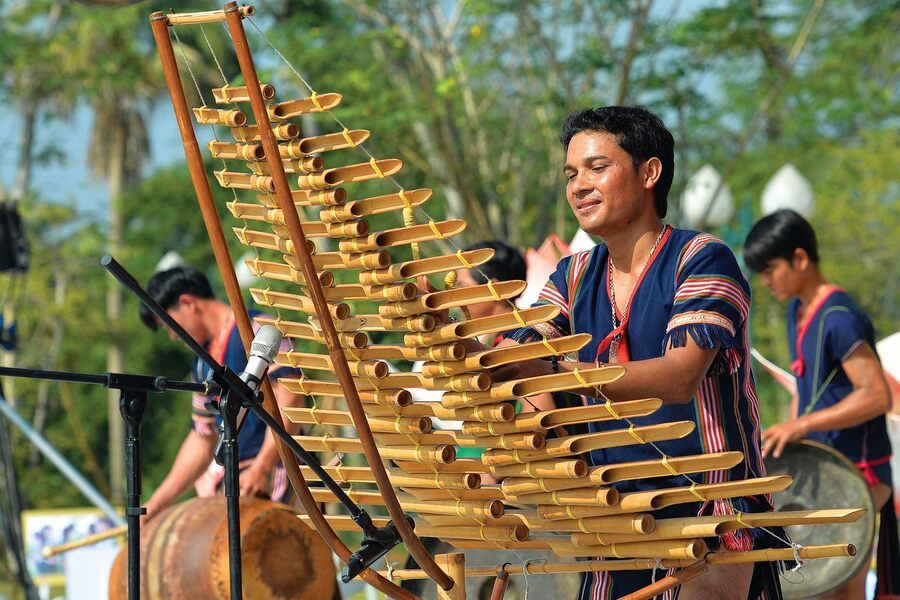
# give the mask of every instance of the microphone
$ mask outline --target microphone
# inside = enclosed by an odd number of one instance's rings
[[[259,387],[267,369],[277,354],[281,344],[283,336],[279,329],[271,325],[265,325],[260,328],[251,344],[249,358],[244,370],[238,377],[246,383],[251,392],[255,392]],[[236,435],[239,434],[247,414],[247,409],[241,405],[237,417]],[[223,442],[224,431],[221,431],[215,451],[216,463],[224,464],[224,459],[220,453]]]
[[[277,354],[281,344],[283,336],[279,329],[271,325],[265,325],[260,328],[251,344],[250,353],[247,364],[244,370],[238,377],[248,385],[252,392],[258,389],[265,372]]]

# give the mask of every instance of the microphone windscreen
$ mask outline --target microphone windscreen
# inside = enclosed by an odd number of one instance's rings
[[[251,344],[251,354],[265,358],[267,362],[271,362],[277,354],[283,337],[282,333],[275,327],[271,325],[265,325],[260,328]]]

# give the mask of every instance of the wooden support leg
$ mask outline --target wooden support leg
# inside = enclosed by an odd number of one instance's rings
[[[465,600],[466,596],[465,583],[465,557],[463,553],[450,553],[448,554],[440,554],[435,556],[435,561],[438,566],[449,575],[455,585],[449,590],[443,590],[438,586],[438,596],[439,600]]]

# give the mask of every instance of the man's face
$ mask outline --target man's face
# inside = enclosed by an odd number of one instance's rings
[[[615,136],[606,132],[584,131],[572,137],[567,150],[564,172],[567,179],[566,192],[567,199],[582,229],[591,234],[602,236],[616,231],[634,221],[647,209],[646,191],[642,169],[635,169],[630,155],[619,146]]]
[[[203,328],[197,304],[189,299],[179,300],[179,302],[172,307],[166,310],[167,314],[171,317],[196,341],[201,344],[207,342],[205,330]],[[156,320],[172,341],[181,340],[167,325],[160,320]]]
[[[798,294],[802,286],[801,275],[800,270],[794,266],[794,262],[783,258],[777,258],[768,262],[765,269],[760,274],[761,280],[768,289],[775,299],[782,302],[786,301]]]

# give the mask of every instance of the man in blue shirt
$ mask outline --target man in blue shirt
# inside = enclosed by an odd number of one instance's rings
[[[787,302],[787,332],[793,371],[797,379],[797,396],[792,399],[791,420],[770,427],[762,432],[764,454],[779,457],[788,442],[808,438],[824,443],[836,449],[857,465],[868,482],[876,510],[882,511],[882,533],[879,543],[879,595],[898,592],[896,558],[891,562],[886,558],[897,551],[897,525],[892,503],[892,479],[890,467],[891,447],[886,428],[885,413],[891,409],[890,393],[875,348],[875,332],[870,318],[846,291],[826,280],[820,269],[816,237],[811,225],[801,215],[789,210],[780,210],[760,220],[751,230],[745,243],[744,258],[749,268],[760,274],[763,282],[777,300]],[[866,569],[844,588],[839,597],[864,598]]]
[[[191,267],[181,266],[154,274],[147,285],[148,292],[193,339],[205,347],[215,360],[239,373],[244,370],[247,360],[231,306],[214,297],[208,278]],[[145,505],[150,517],[171,505],[193,484],[199,497],[222,494],[224,470],[212,460],[219,433],[220,415],[207,410],[206,403],[210,398],[194,393],[192,403],[192,427],[185,439],[167,476]],[[265,424],[249,412],[239,435],[240,495],[245,496],[266,496],[283,501],[289,489],[284,468],[280,463],[273,435],[267,431]],[[274,378],[285,369],[273,369],[268,372],[279,407],[297,406],[301,397],[289,391]],[[151,331],[164,327],[173,341],[178,337],[142,305],[140,317]],[[193,362],[192,379],[198,382],[204,381],[210,372],[208,366],[195,357]],[[290,349],[289,341],[285,340],[283,350]]]

